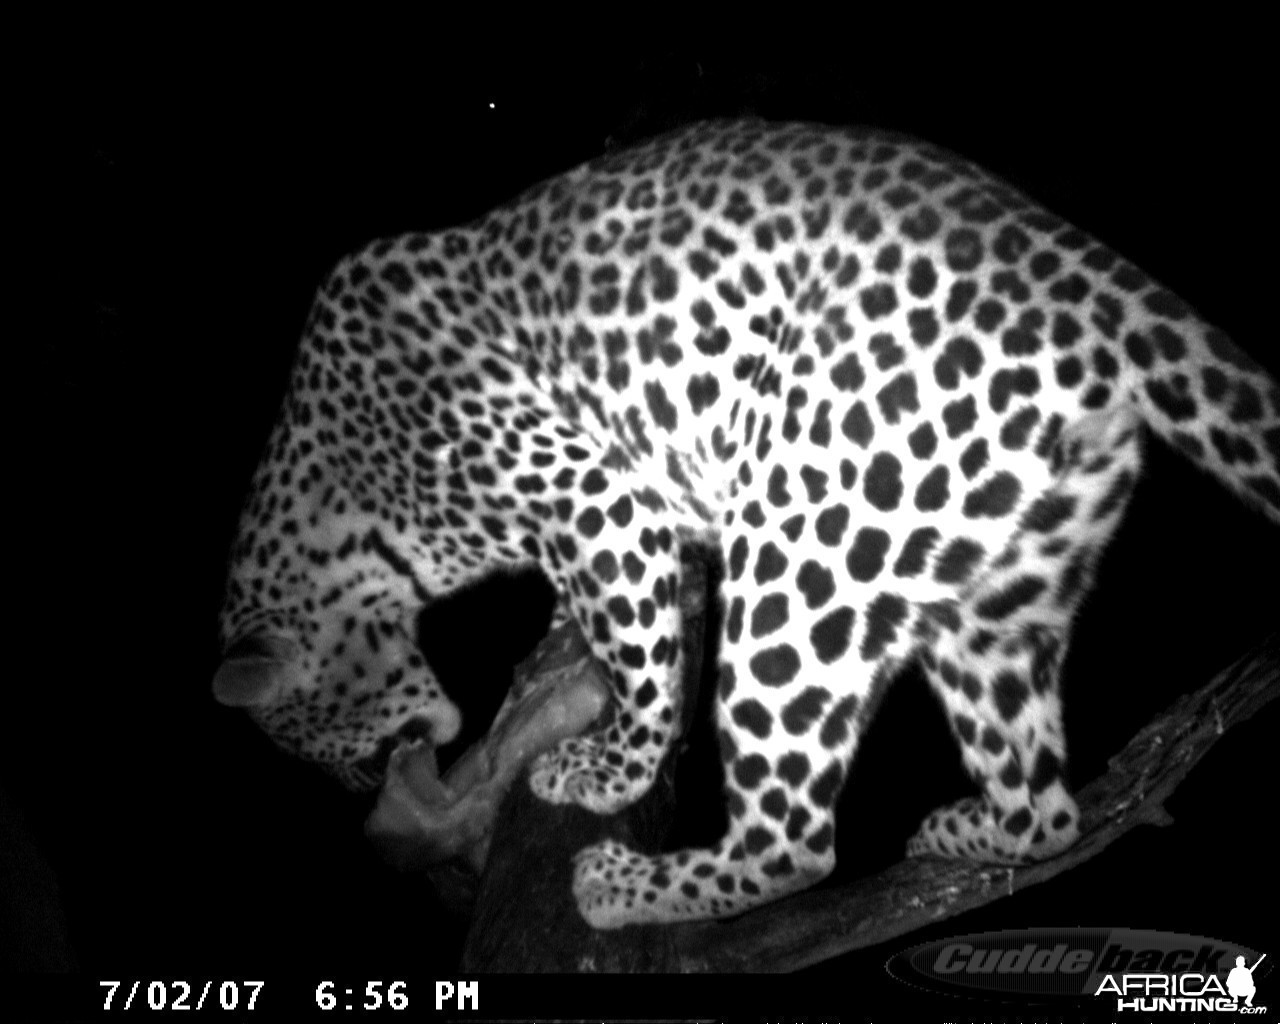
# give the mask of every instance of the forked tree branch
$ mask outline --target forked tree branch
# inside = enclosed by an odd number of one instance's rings
[[[1227,729],[1247,719],[1280,694],[1280,636],[1271,636],[1196,692],[1183,697],[1154,719],[1110,762],[1107,773],[1078,792],[1082,836],[1069,851],[1045,863],[1008,868],[935,858],[909,859],[877,874],[839,886],[823,885],[728,921],[625,928],[614,932],[594,932],[579,917],[571,895],[571,861],[578,849],[608,836],[641,850],[659,850],[671,819],[674,799],[670,768],[641,802],[607,819],[572,807],[551,806],[536,799],[523,782],[513,785],[501,805],[461,967],[469,971],[770,972],[794,970],[885,941],[1048,880],[1097,855],[1136,826],[1169,824],[1164,802]],[[682,603],[686,621],[686,726],[695,705],[706,619],[707,565],[696,557],[686,562]],[[590,673],[596,671],[585,643],[554,634],[548,644],[524,668],[534,679],[541,673]]]

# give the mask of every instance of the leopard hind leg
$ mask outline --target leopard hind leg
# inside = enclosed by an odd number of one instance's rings
[[[1065,782],[1066,750],[1058,679],[1076,608],[1089,587],[1096,559],[1118,525],[1138,472],[1141,453],[1135,416],[1120,408],[1088,417],[1063,436],[1053,457],[1058,473],[1055,483],[1027,507],[1012,540],[957,603],[954,630],[938,630],[921,655],[926,674],[942,702],[968,774],[981,786],[982,794],[934,812],[907,845],[910,855],[930,853],[997,862],[1047,859],[1072,845],[1079,832],[1079,812]]]
[[[980,628],[960,632],[953,642],[925,656],[926,674],[941,697],[966,770],[983,792],[932,813],[908,844],[909,855],[932,853],[1000,863],[1047,858],[1072,845],[1078,833],[1078,809],[1064,781],[1066,755],[1057,678],[1067,632],[1065,624],[1027,623],[1020,634],[999,635]]]

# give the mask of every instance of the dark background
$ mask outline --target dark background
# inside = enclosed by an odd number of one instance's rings
[[[390,24],[375,38],[194,55],[198,32],[160,58],[123,53],[71,65],[59,82],[75,99],[58,132],[74,145],[55,213],[68,216],[53,305],[31,347],[39,364],[13,398],[28,413],[22,447],[33,529],[10,541],[38,566],[22,590],[37,658],[18,669],[0,775],[5,849],[0,966],[136,975],[345,970],[448,972],[462,931],[436,908],[429,886],[381,867],[360,834],[368,804],[279,753],[245,720],[210,699],[223,564],[242,497],[274,416],[313,289],[336,258],[376,236],[461,224],[533,183],[604,151],[701,116],[746,115],[880,125],[927,137],[983,164],[1148,270],[1276,371],[1271,71],[1248,55],[1249,27],[1119,39],[1101,28],[1063,44],[1055,29],[956,38],[924,47],[915,30],[859,37],[850,27],[791,51],[768,36],[749,44],[710,43],[607,50],[571,38],[455,47],[443,31],[416,47]],[[1073,777],[1086,782],[1150,715],[1230,661],[1277,619],[1280,533],[1154,444],[1148,472],[1082,615],[1064,681]],[[1228,735],[1169,804],[1174,827],[1142,830],[1058,880],[910,938],[1028,926],[1111,925],[1201,933],[1265,950],[1278,929],[1257,905],[1274,888],[1273,843],[1262,832],[1274,783],[1275,709]],[[957,755],[922,681],[908,678],[890,693],[858,756],[840,820],[841,870],[863,874],[893,861],[925,812],[964,790]],[[881,986],[880,964],[907,941],[848,958],[839,969],[867,986]]]

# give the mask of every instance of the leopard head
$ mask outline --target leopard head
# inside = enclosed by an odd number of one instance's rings
[[[437,747],[454,738],[462,724],[459,710],[446,696],[416,644],[415,619],[422,602],[409,581],[379,554],[380,536],[371,529],[362,538],[340,544],[321,570],[311,560],[306,573],[278,572],[254,556],[234,564],[222,617],[222,661],[213,678],[213,696],[224,705],[244,708],[280,747],[327,770],[352,791],[380,786],[389,754],[399,743],[424,738]]]

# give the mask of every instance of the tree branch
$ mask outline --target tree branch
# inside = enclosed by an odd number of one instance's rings
[[[1068,852],[1047,862],[1010,868],[937,858],[909,859],[875,875],[837,886],[823,885],[728,921],[633,927],[611,932],[593,931],[579,916],[571,894],[571,860],[580,848],[610,836],[640,850],[661,850],[669,835],[676,802],[671,758],[647,797],[620,814],[605,818],[571,806],[552,806],[533,797],[522,772],[514,785],[504,786],[477,898],[461,967],[471,971],[763,972],[795,970],[902,935],[1049,880],[1095,856],[1138,825],[1169,825],[1165,801],[1226,730],[1248,719],[1280,694],[1280,636],[1271,636],[1193,694],[1182,697],[1150,723],[1109,764],[1107,773],[1076,794],[1081,811],[1081,838]],[[702,651],[707,625],[708,561],[702,552],[686,559],[681,599],[686,625],[684,726],[706,710],[715,689],[704,678]],[[591,654],[574,626],[556,629],[517,673],[515,690],[524,694],[550,688],[539,680],[584,680],[597,672]]]
[[[1280,635],[1273,634],[1194,693],[1183,697],[1155,718],[1110,762],[1107,773],[1076,793],[1081,812],[1081,837],[1069,851],[1044,863],[1008,868],[935,858],[906,860],[879,874],[841,887],[811,890],[722,925],[689,925],[673,929],[673,957],[667,969],[683,971],[785,971],[801,969],[865,946],[877,944],[1044,882],[1092,858],[1140,825],[1166,826],[1173,822],[1163,803],[1228,729],[1250,718],[1280,694]]]

